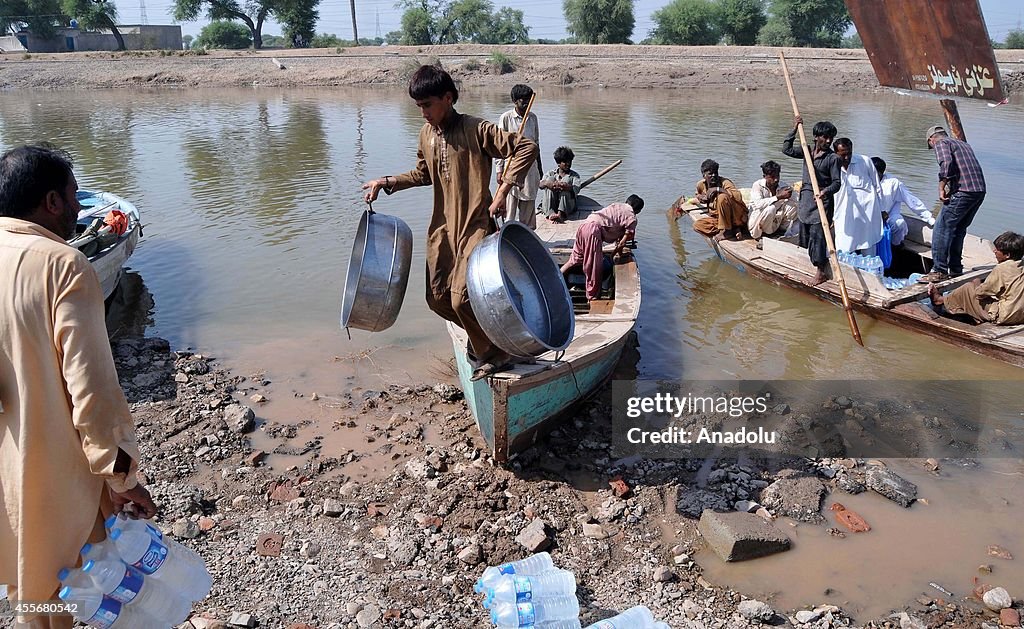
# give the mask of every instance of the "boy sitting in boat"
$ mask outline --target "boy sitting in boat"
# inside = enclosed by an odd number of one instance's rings
[[[556,149],[553,156],[556,164],[556,168],[548,172],[540,182],[538,187],[544,191],[544,207],[548,215],[549,220],[556,223],[562,223],[575,211],[577,198],[582,180],[579,174],[571,168],[575,153],[568,147],[562,146]]]
[[[701,163],[702,180],[696,184],[696,198],[698,202],[708,206],[712,218],[718,219],[714,236],[715,241],[744,239],[747,231],[747,207],[743,200],[741,191],[730,180],[719,175],[719,165],[715,160],[707,159]]]
[[[1011,325],[1024,324],[1024,236],[1008,231],[997,237],[993,243],[997,265],[983,282],[979,279],[957,288],[944,296],[934,283],[929,284],[929,296],[933,305],[940,313],[955,317],[966,316],[976,323],[988,322],[997,325]]]
[[[751,200],[747,205],[749,214],[747,226],[751,237],[759,240],[763,235],[772,236],[787,233],[796,222],[797,212],[796,204],[792,197],[793,190],[790,185],[780,180],[781,165],[771,159],[761,165],[763,177],[753,183],[750,196]]]
[[[635,194],[629,196],[625,203],[615,203],[591,213],[576,231],[573,249],[568,261],[560,269],[564,275],[574,268],[581,266],[585,277],[587,298],[590,302],[599,298],[603,278],[604,264],[603,243],[617,243],[613,252],[613,257],[621,253],[626,244],[634,238],[637,222],[637,217],[644,205],[644,200]]]

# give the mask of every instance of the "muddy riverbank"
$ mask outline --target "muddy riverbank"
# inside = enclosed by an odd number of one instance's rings
[[[112,348],[133,411],[144,457],[141,476],[161,506],[160,527],[204,555],[214,577],[213,593],[196,607],[189,626],[198,629],[251,620],[261,627],[396,627],[479,628],[487,619],[471,586],[485,567],[548,549],[559,567],[575,572],[584,625],[641,603],[675,628],[745,627],[765,624],[805,627],[997,627],[999,617],[971,592],[922,591],[916,599],[885,601],[892,615],[850,619],[840,593],[821,582],[821,596],[793,608],[754,604],[743,593],[714,582],[702,565],[721,561],[707,550],[695,517],[705,505],[728,509],[738,500],[760,500],[770,512],[761,514],[794,539],[818,527],[839,546],[847,542],[826,506],[825,493],[862,492],[868,467],[881,463],[849,459],[798,459],[767,465],[726,460],[616,461],[610,455],[609,399],[596,399],[563,428],[504,468],[491,463],[457,388],[446,383],[369,389],[353,380],[333,392],[291,391],[276,386],[265,373],[234,375],[208,356],[172,349],[160,338],[119,338]],[[1019,583],[999,581],[1008,559],[980,556],[988,571],[964,565],[965,579],[976,573],[978,585],[1002,586],[1020,598]],[[280,395],[309,410],[289,422],[268,421],[260,410]],[[807,500],[807,485],[813,485],[813,507],[805,513],[792,505]],[[942,461],[943,474],[959,475],[960,463]],[[620,476],[629,492],[608,482]]]
[[[88,52],[57,54],[8,53],[0,55],[0,87],[9,89],[46,88],[73,89],[139,87],[181,87],[198,88],[252,86],[277,87],[371,85],[403,85],[416,65],[439,60],[464,86],[507,86],[515,82],[571,87],[642,88],[705,88],[725,90],[784,89],[777,57],[778,49],[759,47],[600,46],[566,45],[504,46],[454,45],[414,47],[371,47],[305,50],[214,51],[202,56],[186,52],[133,51],[121,53]],[[797,88],[841,91],[877,89],[877,81],[864,51],[835,49],[787,49],[787,55]],[[1008,90],[1020,89],[1024,74],[1024,55],[1019,51],[996,51]],[[492,54],[498,52],[508,58],[513,70],[504,74],[493,63]]]

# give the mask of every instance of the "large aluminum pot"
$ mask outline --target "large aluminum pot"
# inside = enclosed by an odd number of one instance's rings
[[[510,221],[480,242],[470,255],[467,272],[467,287],[472,309],[483,331],[496,346],[515,356],[536,356],[550,350],[560,351],[566,348],[573,338],[575,321],[572,303],[558,266],[542,242],[531,229],[519,222]]]
[[[350,258],[342,300],[341,326],[345,328],[355,328],[374,332],[383,330],[393,325],[399,313],[407,287],[412,255],[412,233],[407,224],[399,218],[377,213],[368,208],[363,214],[360,220]]]

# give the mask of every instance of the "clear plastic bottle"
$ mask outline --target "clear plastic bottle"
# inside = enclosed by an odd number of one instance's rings
[[[170,549],[170,551],[182,560],[192,565],[200,584],[195,587],[197,591],[205,590],[196,600],[203,598],[207,595],[212,587],[212,579],[207,570],[205,562],[200,555],[190,548],[164,535],[151,521],[129,518],[123,514],[106,519],[105,523],[108,529],[112,529],[115,525],[124,530],[135,530],[148,532],[154,538],[159,540]]]
[[[503,577],[494,588],[488,588],[484,604],[485,609],[496,604],[528,602],[554,596],[564,596],[576,594],[576,581],[572,572],[564,570],[552,570],[539,575],[527,576],[511,575]]]
[[[86,543],[82,548],[80,552],[83,562],[91,560],[95,561],[106,560],[121,560],[111,541],[108,538],[96,544]]]
[[[93,588],[76,588],[65,586],[59,591],[58,595],[63,601],[77,606],[76,618],[87,625],[101,629],[137,629],[147,626],[147,619],[135,612],[122,606],[120,602],[104,596]]]
[[[85,575],[80,568],[63,568],[58,573],[58,578],[63,586],[69,586],[75,588],[88,588],[92,586],[92,582],[88,575]]]
[[[531,626],[525,629],[582,629],[582,625],[578,619],[567,619],[557,621],[547,622]]]
[[[651,629],[655,622],[652,612],[646,606],[637,606],[627,610],[612,618],[606,619],[590,625],[587,629]]]
[[[478,593],[484,593],[486,588],[493,588],[499,581],[503,575],[512,575],[527,576],[538,575],[554,569],[553,563],[550,554],[546,552],[542,552],[522,560],[489,567],[484,572],[476,584],[474,589]]]
[[[143,529],[125,530],[116,525],[110,532],[110,537],[123,561],[143,573],[166,584],[169,589],[188,601],[196,600],[209,593],[205,581],[201,581],[193,565],[183,560],[161,540],[156,539]]]
[[[101,592],[138,612],[145,614],[162,627],[176,626],[184,622],[191,610],[190,603],[171,590],[164,584],[153,578],[146,579],[143,574],[134,568],[119,561],[88,561],[83,568],[83,572],[91,577],[96,588]]]
[[[491,608],[491,620],[499,629],[512,629],[563,620],[570,620],[579,616],[579,604],[576,596],[562,596],[540,599],[535,602],[496,604]]]

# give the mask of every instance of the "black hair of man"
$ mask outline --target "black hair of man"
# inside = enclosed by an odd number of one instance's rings
[[[842,137],[837,139],[836,139],[833,145],[833,150],[838,150],[839,147],[842,146],[849,148],[852,152],[853,147],[853,143],[851,139],[846,137]]]
[[[441,98],[447,93],[451,92],[453,104],[457,102],[459,94],[458,90],[452,78],[447,71],[436,65],[424,65],[417,69],[410,78],[408,91],[411,98],[418,101],[431,97]]]
[[[553,157],[556,164],[564,162],[571,163],[574,159],[575,155],[571,148],[564,146],[559,146],[554,152]]]
[[[871,160],[880,178],[883,176],[886,170],[887,166],[886,162],[881,158],[876,156],[872,156]]]
[[[719,164],[715,161],[711,159],[707,159],[702,162],[700,168],[701,174],[710,173],[718,175],[719,170]]]
[[[28,145],[11,149],[0,156],[0,216],[15,218],[23,218],[31,214],[42,203],[49,192],[56,191],[63,198],[73,167],[72,159],[68,153],[48,145]]]
[[[1007,231],[997,236],[993,242],[994,247],[1013,260],[1020,261],[1024,256],[1024,236],[1011,231]]]
[[[533,96],[534,92],[530,87],[524,84],[517,84],[512,87],[510,96],[513,103],[519,101],[528,101]]]
[[[634,214],[639,214],[643,208],[645,203],[643,199],[637,195],[632,194],[626,199],[626,203],[632,207]]]
[[[812,131],[814,137],[826,137],[830,139],[835,138],[838,132],[838,131],[834,124],[828,121],[822,121],[815,124]]]
[[[781,170],[781,165],[773,160],[769,160],[763,163],[762,163],[760,167],[763,175],[772,175],[776,177],[780,176]]]

